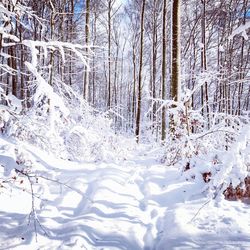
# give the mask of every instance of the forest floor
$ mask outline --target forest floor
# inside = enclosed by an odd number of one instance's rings
[[[146,145],[141,145],[121,162],[78,162],[58,160],[44,152],[29,145],[23,145],[36,162],[36,170],[39,176],[37,182],[33,184],[34,196],[34,211],[30,214],[32,207],[32,198],[29,192],[29,182],[27,178],[20,182],[17,188],[13,188],[11,192],[2,188],[0,196],[0,249],[34,250],[39,249],[47,250],[66,249],[112,249],[143,250],[194,249],[250,249],[250,205],[236,201],[232,202],[221,200],[209,200],[201,192],[201,183],[185,180],[178,169],[160,164],[153,149]]]

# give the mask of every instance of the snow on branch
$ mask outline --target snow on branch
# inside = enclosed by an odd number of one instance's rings
[[[50,101],[50,103],[53,107],[57,107],[67,116],[69,112],[60,98],[53,90],[52,86],[48,84],[46,80],[40,74],[37,69],[38,65],[38,58],[41,57],[41,53],[39,53],[38,47],[43,48],[43,56],[46,60],[49,51],[59,51],[61,55],[63,62],[65,62],[65,50],[68,50],[74,52],[76,56],[80,59],[82,63],[86,66],[87,70],[90,70],[89,66],[87,62],[87,57],[85,53],[86,46],[84,46],[77,44],[67,43],[69,42],[51,41],[47,42],[43,41],[23,40],[22,44],[29,48],[31,52],[31,63],[26,61],[25,64],[30,72],[33,74],[36,79],[37,83],[37,87],[36,92],[34,96],[34,102],[36,103],[40,102],[45,95]]]
[[[14,41],[15,42],[19,42],[20,40],[20,39],[16,37],[16,36],[5,32],[3,27],[0,27],[0,34],[2,35],[2,39],[9,39]],[[5,42],[3,45],[4,47]]]
[[[35,94],[33,98],[35,103],[39,103],[43,98],[45,95],[51,102],[51,106],[53,106],[53,108],[58,107],[63,113],[66,117],[69,113],[69,110],[68,110],[60,97],[55,93],[53,89],[39,73],[34,65],[28,62],[25,62],[25,64],[30,71],[35,77],[37,81],[37,88]]]
[[[245,23],[247,24],[243,24],[236,28],[228,38],[230,40],[232,40],[234,37],[235,36],[241,33],[245,40],[248,40],[248,36],[246,30],[250,28],[250,22]]]
[[[0,3],[0,13],[3,14],[4,14],[9,17],[12,16],[13,16],[13,12],[11,12],[8,10],[6,10],[8,9],[4,7],[3,3]]]
[[[68,50],[74,52],[75,54],[81,61],[86,67],[89,72],[90,68],[87,62],[87,55],[84,53],[87,47],[91,54],[91,52],[90,48],[88,46],[84,46],[79,44],[74,44],[66,42],[54,41],[47,41],[49,42],[41,41],[25,40],[21,43],[31,49],[32,62],[33,66],[37,67],[37,59],[39,51],[38,51],[37,47],[42,47],[44,52],[44,56],[46,60],[47,56],[47,52],[50,50],[54,51],[57,50],[59,51],[62,57],[63,62],[65,62],[65,50]]]

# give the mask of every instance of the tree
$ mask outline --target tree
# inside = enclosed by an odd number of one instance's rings
[[[142,77],[143,59],[144,40],[144,22],[145,4],[146,0],[142,0],[141,7],[140,27],[140,45],[139,66],[138,81],[138,85],[137,104],[137,109],[136,122],[136,126],[135,133],[137,142],[139,142],[140,126],[141,112],[141,108],[142,90]]]
[[[111,20],[112,18],[111,13],[112,9],[112,5],[114,1],[115,0],[108,0],[108,93],[107,108],[110,109],[111,107],[111,74],[111,37],[112,27]]]
[[[207,71],[207,52],[206,45],[207,47],[206,36],[206,1],[208,0],[201,0],[202,6],[201,28],[201,47],[202,45],[201,52],[201,72],[204,73]],[[201,88],[201,98],[202,112],[204,117],[206,112],[207,120],[207,124],[208,130],[210,127],[210,119],[208,97],[208,85],[207,81],[205,81]],[[206,107],[205,112],[204,111],[204,106]]]
[[[85,22],[85,45],[87,46],[86,49],[86,55],[88,58],[89,54],[89,47],[88,49],[89,43],[89,28],[90,22],[89,24],[90,8],[90,0],[86,0],[86,5]],[[89,73],[87,68],[85,66],[84,81],[84,86],[83,91],[84,99],[88,101],[89,87]]]
[[[180,100],[180,62],[180,50],[181,46],[180,35],[180,14],[181,0],[173,0],[172,13],[172,67],[171,92],[171,96],[174,101],[177,102]]]
[[[163,0],[162,15],[162,78],[161,76],[162,82],[162,100],[165,100],[166,96],[166,88],[165,84],[166,76],[166,0]],[[165,106],[163,106],[162,111],[162,125],[161,138],[163,142],[166,138],[166,110]]]

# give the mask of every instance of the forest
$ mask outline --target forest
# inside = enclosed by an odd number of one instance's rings
[[[250,66],[250,2],[246,0],[13,0],[0,0],[0,235],[0,250],[18,249],[108,249],[148,250],[189,249],[250,249]]]

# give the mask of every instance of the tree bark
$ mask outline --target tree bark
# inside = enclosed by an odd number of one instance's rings
[[[163,19],[162,26],[162,81],[161,86],[162,84],[162,100],[165,100],[166,96],[166,82],[165,84],[166,78],[166,0],[163,0],[162,19]],[[166,138],[166,108],[167,107],[163,106],[162,111],[162,124],[161,139],[163,142]]]
[[[201,29],[201,40],[202,44],[201,57],[201,69],[202,73],[206,72],[207,70],[207,64],[206,39],[206,0],[201,0],[202,4],[202,10]],[[208,130],[210,127],[210,119],[208,97],[208,85],[207,81],[205,81],[204,86],[201,87],[201,97],[202,113],[204,116],[206,112],[207,120],[207,124]],[[205,107],[205,111],[204,113],[204,109]]]
[[[111,2],[113,0],[109,0],[108,3],[108,95],[107,108],[110,109],[111,107],[111,7],[112,9]]]
[[[89,43],[89,25],[90,7],[90,0],[86,0],[86,5],[85,22],[85,46],[87,46],[86,49],[86,55],[88,58],[89,54],[89,47],[88,49]],[[84,92],[83,90],[84,98],[87,102],[88,101],[89,79],[89,73],[87,67],[85,67],[84,78]]]
[[[172,69],[171,90],[171,95],[172,99],[176,102],[178,102],[180,98],[179,96],[180,80],[180,10],[181,0],[173,0],[172,19]]]
[[[142,89],[142,74],[143,58],[144,40],[144,20],[145,4],[146,0],[142,0],[141,12],[140,23],[140,54],[139,67],[138,86],[138,92],[137,105],[136,124],[136,128],[135,132],[137,144],[139,142],[140,128],[141,111],[141,107]]]

